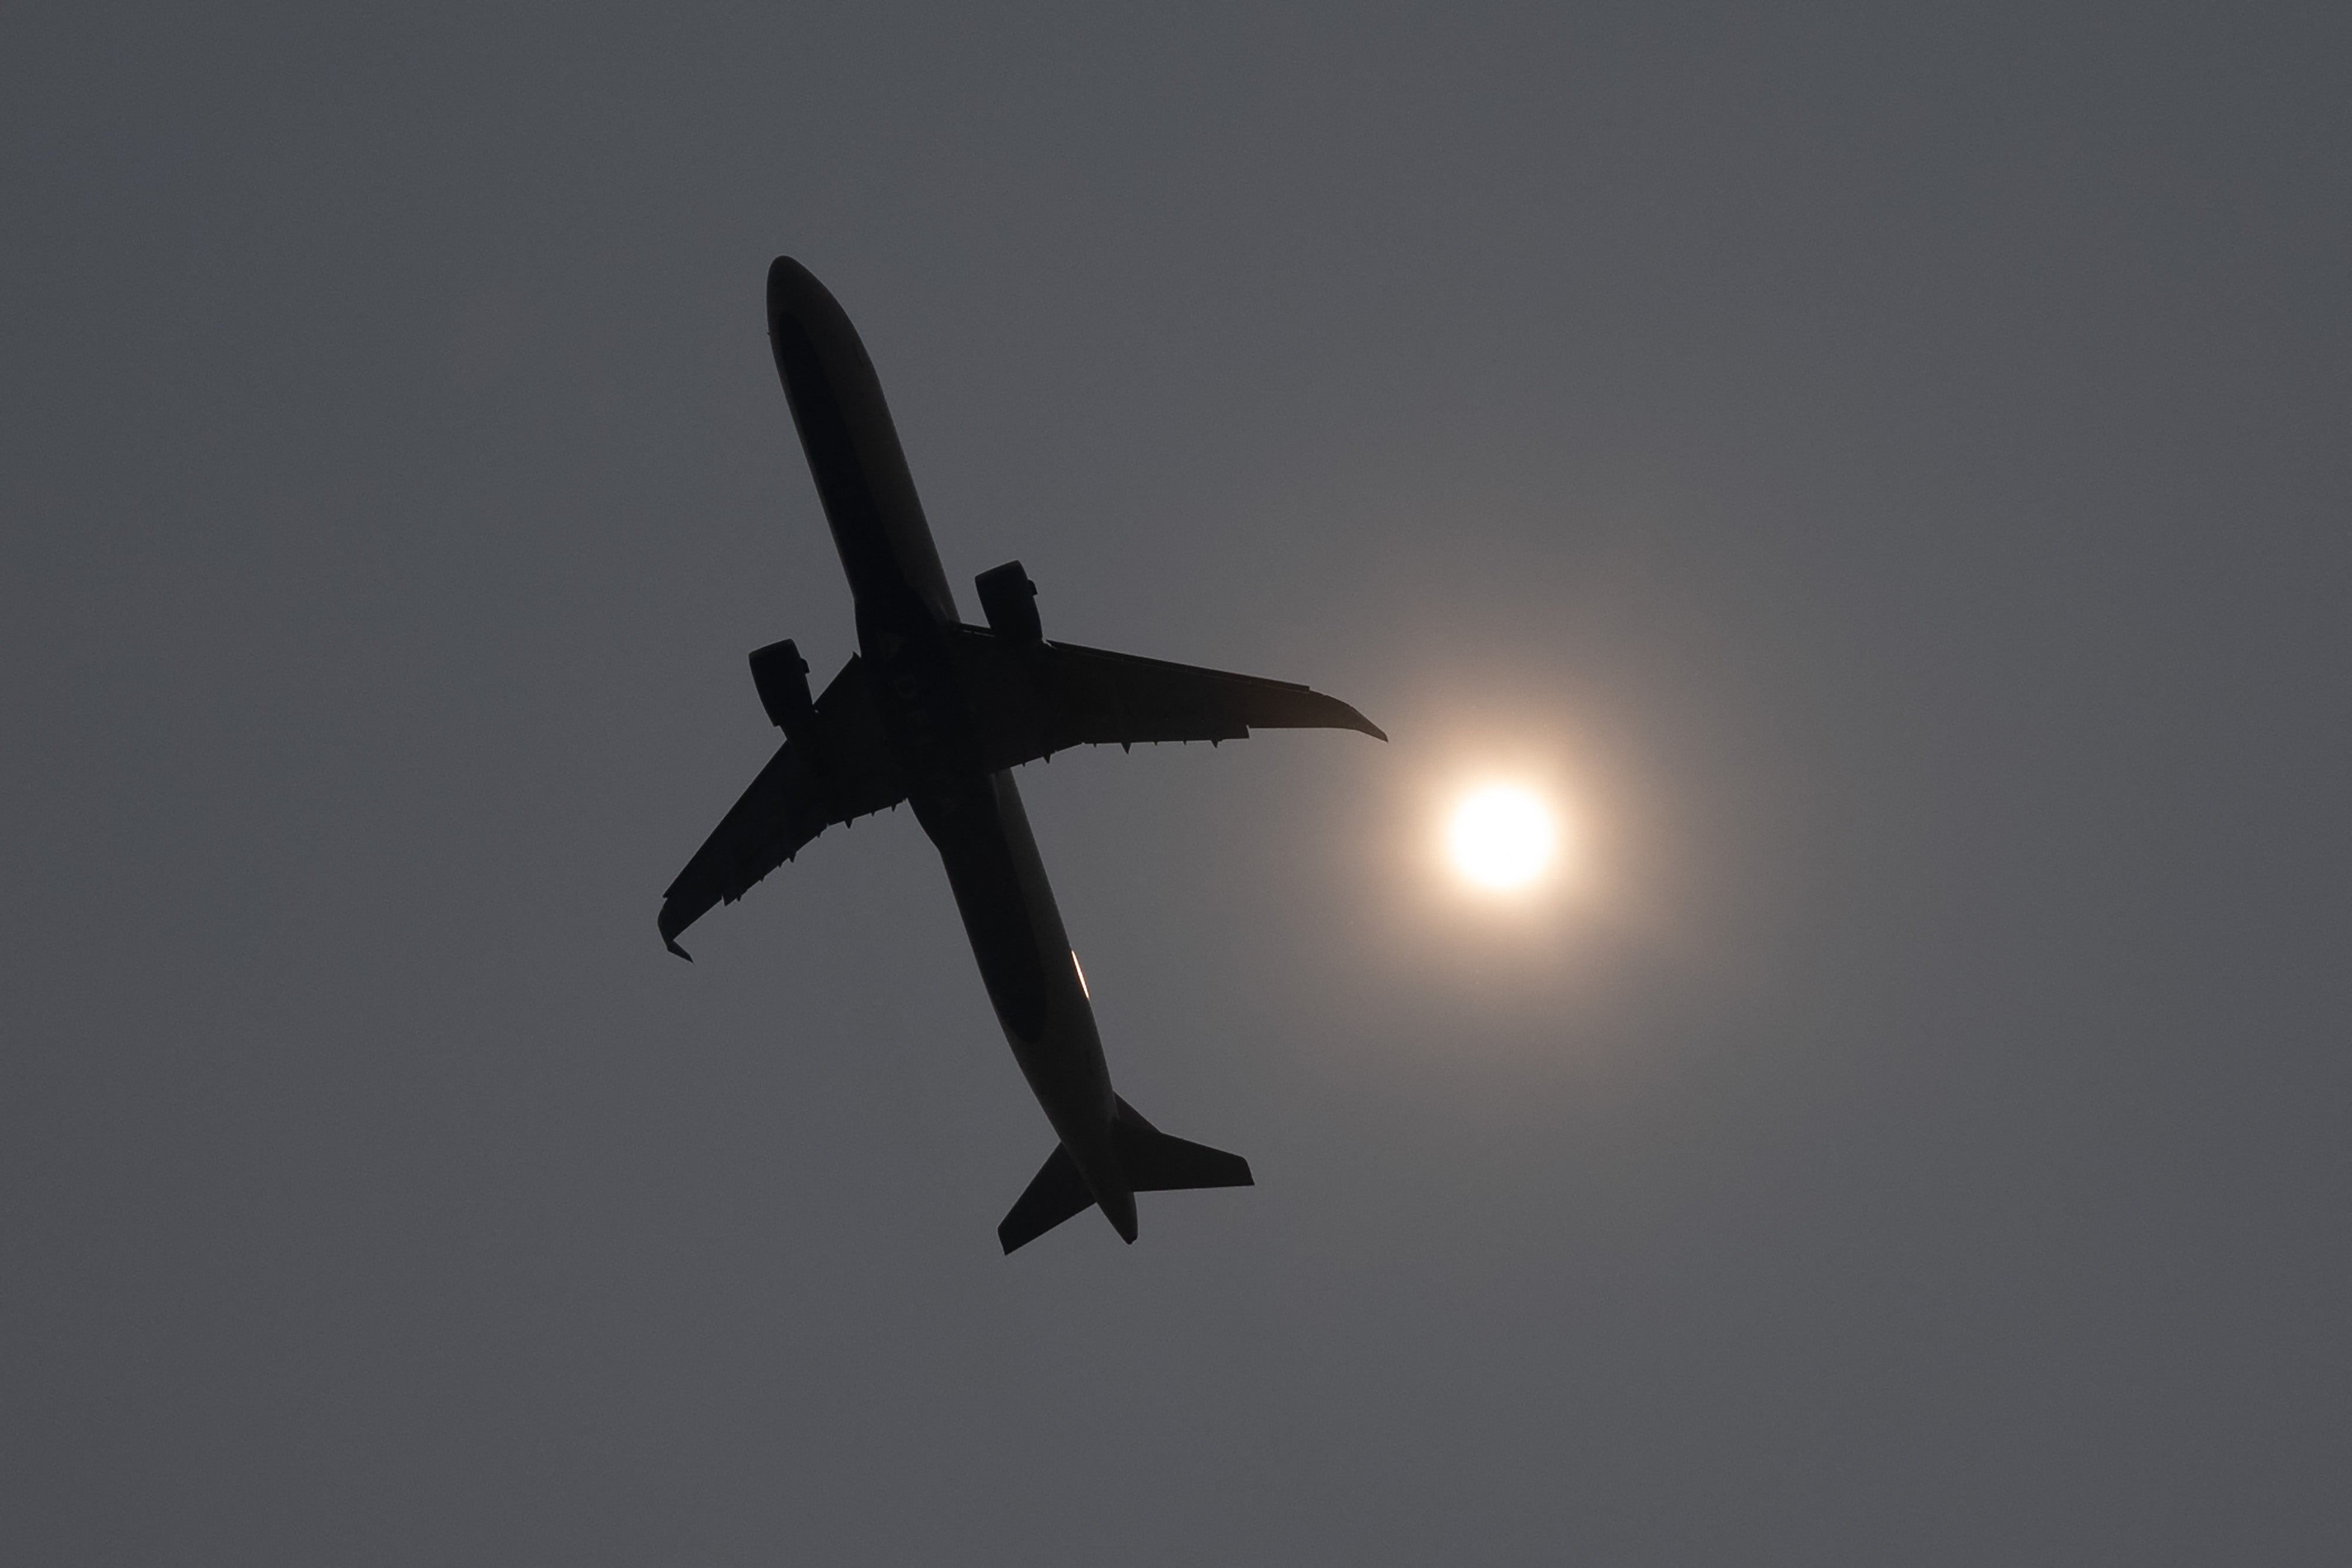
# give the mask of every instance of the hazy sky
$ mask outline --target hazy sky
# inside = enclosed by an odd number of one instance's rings
[[[0,37],[0,1561],[30,1564],[2342,1564],[2352,1536],[2352,12],[2341,6],[1675,6],[1589,7],[10,6]],[[992,1229],[1053,1144],[989,1010],[934,853],[906,811],[835,831],[665,956],[658,894],[772,747],[742,655],[789,634],[825,678],[852,649],[849,603],[768,357],[761,285],[775,253],[811,266],[864,331],[967,615],[973,572],[1023,559],[1051,636],[1314,683],[1390,730],[1064,757],[1020,776],[1124,1095],[1163,1128],[1248,1155],[1257,1189],[1146,1197],[1133,1249],[1089,1214],[1007,1260]],[[1434,801],[1494,768],[1537,775],[1575,806],[1578,874],[1534,915],[1478,908],[1428,873]]]

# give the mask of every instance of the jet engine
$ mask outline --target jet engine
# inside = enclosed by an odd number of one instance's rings
[[[975,580],[981,602],[988,625],[998,636],[1014,643],[1033,645],[1043,641],[1041,619],[1035,602],[1037,590],[1017,559],[979,574]]]
[[[788,740],[814,755],[815,712],[808,679],[808,666],[790,638],[755,650],[748,657],[761,705],[772,723],[783,731]]]

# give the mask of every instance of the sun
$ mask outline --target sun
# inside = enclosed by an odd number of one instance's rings
[[[1444,844],[1455,871],[1474,884],[1495,892],[1525,888],[1540,877],[1552,862],[1558,835],[1552,813],[1532,791],[1516,785],[1494,784],[1479,788],[1459,800],[1447,821]]]

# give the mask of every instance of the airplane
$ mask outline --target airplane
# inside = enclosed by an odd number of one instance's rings
[[[962,624],[870,358],[842,306],[806,268],[781,256],[767,274],[767,314],[774,361],[853,596],[858,649],[822,693],[812,697],[807,665],[790,639],[749,654],[757,696],[784,741],[666,891],[657,926],[668,952],[688,958],[677,937],[716,904],[734,902],[830,826],[906,803],[939,852],[1000,1026],[1059,1144],[997,1228],[1006,1255],[1092,1206],[1128,1244],[1138,1238],[1136,1192],[1255,1185],[1244,1158],[1161,1133],[1113,1092],[1085,979],[1065,930],[1012,770],[1074,746],[1245,738],[1255,727],[1328,727],[1388,737],[1352,706],[1304,686],[1045,640],[1033,583],[1017,559],[979,574],[975,583],[986,626]]]

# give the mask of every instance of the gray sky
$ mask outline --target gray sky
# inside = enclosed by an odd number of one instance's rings
[[[2342,6],[1676,6],[658,9],[14,6],[0,22],[0,1559],[28,1563],[2339,1563],[2352,1558],[2352,24]],[[1052,1145],[992,1019],[934,855],[906,812],[831,834],[667,957],[657,895],[772,747],[742,654],[791,634],[826,676],[851,650],[849,605],[763,341],[761,279],[783,251],[834,287],[873,350],[953,580],[1018,555],[1053,636],[1315,683],[1391,731],[1066,757],[1021,778],[1125,1095],[1166,1129],[1247,1155],[1258,1189],[1148,1198],[1131,1251],[1091,1215],[1006,1260],[992,1229]],[[1523,921],[1442,897],[1422,866],[1433,790],[1495,759],[1537,766],[1573,798],[1584,839],[1577,886]]]

